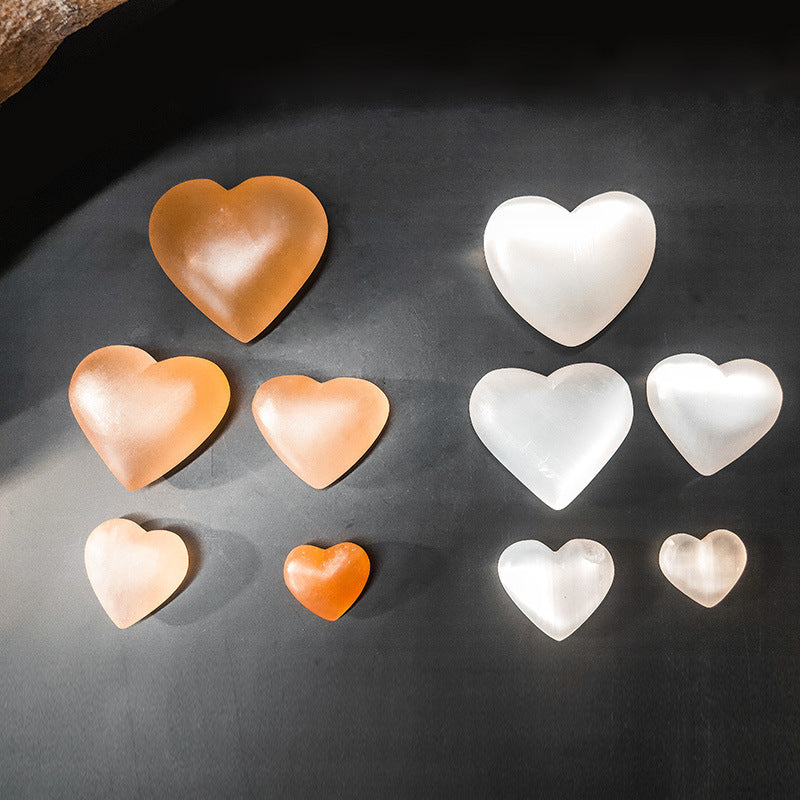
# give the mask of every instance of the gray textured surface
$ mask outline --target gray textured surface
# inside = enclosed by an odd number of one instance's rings
[[[0,724],[2,795],[15,798],[96,797],[793,797],[798,779],[800,544],[797,534],[798,202],[800,107],[784,72],[770,64],[758,74],[734,69],[695,83],[671,75],[621,84],[610,74],[550,83],[443,70],[334,70],[321,58],[311,68],[258,71],[235,63],[203,87],[180,71],[163,85],[124,84],[84,153],[48,156],[38,165],[8,164],[20,201],[7,203],[0,297]],[[177,292],[155,263],[147,239],[148,214],[159,196],[177,181],[208,176],[228,187],[256,174],[283,174],[305,183],[322,200],[330,219],[330,247],[312,282],[278,326],[249,346],[219,331]],[[628,309],[599,337],[575,351],[547,342],[506,306],[481,257],[483,226],[498,203],[517,194],[540,194],[570,207],[609,188],[633,192],[651,205],[659,233],[652,270]],[[567,510],[549,511],[490,456],[469,426],[468,397],[476,381],[490,369],[513,365],[546,373],[578,360],[605,362],[630,381],[635,409],[632,431],[608,466]],[[89,350],[111,343],[137,344],[160,358],[181,354],[211,357],[227,372],[233,388],[232,413],[209,446],[166,480],[133,494],[118,485],[83,437],[68,409],[66,390],[72,369]],[[787,395],[777,426],[749,454],[713,477],[698,477],[671,446],[648,412],[644,392],[646,372],[663,357],[690,350],[720,361],[751,356],[773,367]],[[297,371],[319,378],[355,374],[380,384],[393,404],[389,425],[368,458],[336,486],[316,492],[291,474],[261,441],[248,407],[256,386],[271,376]],[[192,580],[167,607],[125,632],[116,629],[96,602],[83,570],[82,547],[94,525],[117,515],[184,534],[193,557]],[[505,595],[496,575],[497,557],[511,541],[537,537],[554,549],[573,536],[598,539],[613,555],[617,575],[605,602],[577,633],[559,644],[537,632]],[[281,581],[283,558],[295,544],[361,543],[373,558],[374,572],[361,600],[336,624],[314,618],[292,598]],[[751,560],[740,582],[717,609],[702,609],[675,590],[657,569],[660,543],[678,530],[698,535],[725,526],[743,538]],[[49,96],[44,74],[42,91],[5,107],[12,130],[20,137]],[[133,69],[112,58],[110,71]]]

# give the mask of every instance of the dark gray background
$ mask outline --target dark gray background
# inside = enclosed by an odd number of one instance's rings
[[[493,34],[481,19],[431,26],[428,18],[402,13],[379,26],[299,9],[287,20],[256,21],[244,3],[177,2],[130,2],[64,44],[40,76],[0,108],[0,319],[0,795],[11,798],[310,797],[795,797],[800,776],[800,544],[797,503],[799,82],[794,37],[704,31],[677,21],[645,32],[615,26],[539,27],[504,19],[512,35]],[[248,346],[227,337],[180,295],[158,267],[147,241],[148,214],[160,195],[178,181],[206,176],[228,187],[262,173],[292,176],[317,194],[330,217],[330,246],[313,278],[277,325]],[[606,331],[577,350],[550,343],[512,312],[491,281],[482,254],[482,232],[491,210],[508,197],[536,193],[571,207],[611,188],[633,192],[651,205],[659,236],[651,272],[630,305]],[[565,511],[552,512],[493,460],[471,429],[467,409],[471,387],[490,369],[518,365],[544,374],[578,360],[605,362],[629,380],[636,406],[632,431],[610,463]],[[226,371],[233,388],[232,410],[208,446],[161,482],[132,494],[119,486],[77,428],[66,399],[71,371],[91,349],[133,343],[161,358],[182,354],[210,357]],[[678,456],[647,411],[646,374],[661,358],[694,351],[720,362],[745,356],[769,363],[784,385],[785,405],[774,429],[738,462],[706,479]],[[364,376],[382,386],[393,405],[388,427],[368,457],[341,482],[313,491],[285,468],[260,438],[249,410],[256,386],[274,375]],[[603,605],[572,637],[556,644],[531,625],[505,595],[495,574],[498,555],[514,540],[536,537],[555,549],[574,536],[596,538],[612,551],[617,577]],[[183,534],[193,557],[189,580],[171,603],[129,630],[118,631],[99,607],[83,571],[83,543],[96,524],[118,515]],[[349,538],[367,548],[374,570],[362,599],[336,624],[313,617],[292,598],[281,580],[284,556],[298,543],[332,544]],[[709,611],[668,585],[656,563],[661,541],[678,530],[701,536],[718,526],[737,531],[749,550],[748,569],[727,599]]]

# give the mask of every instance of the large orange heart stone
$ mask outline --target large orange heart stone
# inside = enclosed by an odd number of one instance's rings
[[[136,490],[154,481],[182,462],[213,432],[224,416],[230,401],[230,386],[222,370],[210,360],[196,357],[176,357],[157,362],[145,351],[132,346],[113,345],[91,352],[75,369],[69,387],[69,401],[76,419],[89,441],[114,475],[127,489]]]
[[[188,571],[189,557],[185,542],[174,533],[166,530],[146,531],[133,521],[125,519],[111,519],[96,527],[87,539],[84,552],[85,566],[90,583],[101,605],[113,622],[120,628],[126,628],[145,617],[169,599],[183,581]]]
[[[329,621],[337,620],[353,605],[365,586],[370,572],[369,558],[363,548],[351,542],[344,542],[326,549],[310,545],[302,545],[293,549],[287,557],[284,566],[284,580],[290,591],[299,602],[315,614]]]
[[[327,243],[328,221],[322,205],[311,191],[296,181],[280,176],[263,176],[249,179],[229,190],[208,179],[189,180],[172,187],[156,203],[150,216],[149,235],[154,255],[169,278],[193,304],[223,330],[242,342],[248,342],[264,330],[279,314],[307,280],[319,262]]]
[[[359,461],[375,441],[387,422],[389,411],[389,402],[385,394],[373,383],[359,378],[342,377],[320,383],[310,377],[299,375],[286,375],[272,378],[261,385],[254,396],[252,407],[255,420],[263,436],[278,456],[297,476],[316,489],[322,489],[338,479]]]

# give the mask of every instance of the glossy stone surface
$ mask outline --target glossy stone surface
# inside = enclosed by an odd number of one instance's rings
[[[647,399],[653,415],[672,443],[691,466],[702,475],[711,475],[739,458],[766,434],[778,418],[783,398],[781,386],[774,372],[766,365],[750,359],[733,360],[719,366],[705,356],[694,354],[680,354],[662,360],[651,371],[647,380]]]
[[[222,370],[212,362],[202,358],[183,356],[157,362],[145,350],[125,345],[113,345],[95,350],[83,359],[73,373],[69,388],[69,401],[76,420],[91,444],[117,479],[129,490],[141,489],[173,469],[194,452],[216,428],[226,413],[230,400],[230,387]]]
[[[614,577],[614,565],[610,554],[604,546],[592,540],[575,539],[567,542],[555,553],[541,542],[534,540],[518,541],[504,550],[498,561],[498,575],[505,590],[518,607],[536,626],[553,639],[560,641],[574,633],[594,612],[606,596]]]
[[[663,542],[659,555],[659,565],[666,578],[679,590],[698,603],[709,608],[715,606],[730,592],[741,576],[746,566],[747,556],[745,545],[735,533],[724,529],[719,529],[709,533],[701,540],[684,533],[673,534]]]
[[[655,250],[656,234],[655,222],[648,205],[634,195],[613,190],[588,199],[571,212],[549,199],[535,196],[516,197],[502,203],[491,215],[484,232],[484,249],[487,266],[500,292],[515,311],[544,335],[563,345],[576,346],[586,342],[606,327],[631,300],[649,271]]]
[[[121,629],[127,628],[158,608],[173,595],[185,578],[189,567],[188,551],[182,539],[174,533],[166,530],[146,531],[133,521],[125,519],[111,519],[95,528],[86,541],[84,552],[85,567],[91,585],[101,605],[113,622]]]
[[[242,342],[249,342],[271,324],[307,280],[319,262],[327,243],[328,223],[324,209],[313,193],[300,183],[285,177],[264,176],[251,178],[229,190],[208,179],[190,180],[172,187],[156,203],[150,216],[149,233],[152,249],[163,270],[181,292],[201,311],[222,329]]]
[[[389,412],[389,401],[381,389],[371,382],[358,378],[342,377],[323,382],[301,375],[284,375],[270,379],[260,386],[252,400],[252,411],[258,427],[265,439],[281,460],[299,477],[314,488],[323,489],[349,471],[369,450],[385,426]]]
[[[495,457],[532,492],[554,510],[563,509],[581,493],[618,449],[630,429],[633,417],[632,397],[626,381],[612,369],[602,364],[584,363],[566,366],[546,376],[520,368],[503,368],[488,373],[476,385],[471,395],[469,409],[473,427],[481,440]]]
[[[344,542],[325,549],[310,545],[302,545],[295,548],[288,554],[284,566],[284,578],[286,585],[295,598],[313,613],[329,621],[337,620],[352,606],[363,590],[370,573],[370,562],[366,552],[359,546],[350,542]]]

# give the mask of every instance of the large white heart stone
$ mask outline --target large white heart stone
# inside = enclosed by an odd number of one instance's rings
[[[739,579],[745,567],[747,559],[746,549],[740,538],[731,531],[720,529],[708,534],[701,540],[684,533],[673,534],[663,542],[659,555],[659,564],[663,573],[672,584],[689,597],[705,607],[713,607],[727,595]]]
[[[469,409],[472,424],[479,438],[494,456],[535,495],[554,510],[561,510],[576,498],[614,454],[630,430],[633,417],[633,404],[630,390],[625,380],[610,367],[593,362],[565,366],[547,377],[521,368],[506,368],[488,372],[475,386],[471,395]]]
[[[564,544],[556,553],[542,543],[534,540],[518,541],[504,550],[498,561],[498,574],[504,589],[524,614],[547,635],[558,641],[565,639],[581,626],[597,608],[605,597],[613,581],[614,575],[613,559],[607,549],[594,540],[575,539]]]
[[[719,366],[705,356],[694,354],[680,354],[662,360],[651,371],[647,380],[647,398],[652,413],[664,432],[688,463],[699,473],[707,476],[715,473],[741,456],[766,434],[778,418],[783,398],[781,386],[773,371],[762,363],[748,359],[733,360]]]
[[[563,345],[576,346],[585,342],[605,328],[630,301],[648,273],[655,252],[656,230],[653,215],[645,202],[630,193],[612,191],[587,199],[571,212],[549,199],[533,196],[516,197],[503,202],[490,216],[484,234],[484,252],[489,271],[504,298],[527,322],[546,336]]]

